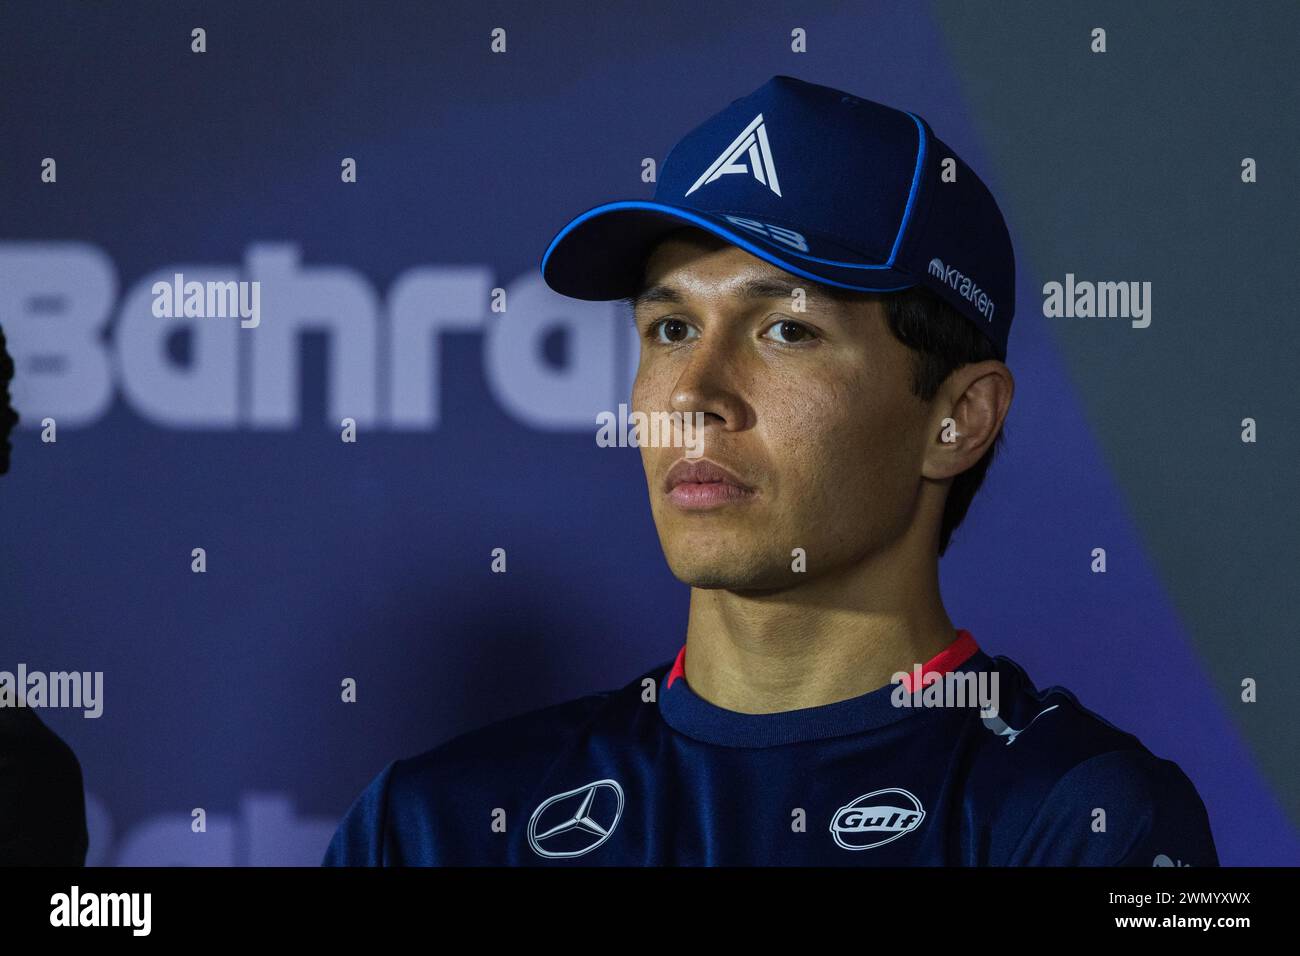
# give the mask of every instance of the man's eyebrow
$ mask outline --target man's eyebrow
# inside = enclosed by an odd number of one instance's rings
[[[734,295],[743,300],[755,300],[777,298],[791,298],[795,289],[803,288],[810,298],[837,299],[833,290],[816,282],[778,277],[758,277],[747,280],[736,287]],[[681,304],[685,298],[678,289],[670,285],[656,284],[624,299],[634,310],[644,305],[655,303]]]

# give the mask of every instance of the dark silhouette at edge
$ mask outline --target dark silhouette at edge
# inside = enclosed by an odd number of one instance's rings
[[[0,866],[84,866],[88,845],[83,779],[80,764],[71,748],[38,717],[34,710],[25,706],[0,706]],[[14,364],[6,349],[4,334],[0,327],[0,476],[8,471],[10,454],[9,435],[20,418],[11,405],[8,387],[14,373]],[[0,637],[5,633],[3,610],[0,606]],[[21,700],[22,688],[16,688],[16,700]],[[15,662],[3,662],[2,669]]]

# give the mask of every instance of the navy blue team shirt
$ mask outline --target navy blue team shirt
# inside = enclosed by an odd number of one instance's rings
[[[772,714],[746,714],[721,708],[696,695],[685,678],[685,650],[622,687],[534,711],[463,734],[421,755],[390,762],[357,798],[340,824],[322,862],[337,866],[450,865],[874,865],[1218,866],[1206,809],[1190,780],[1174,762],[1156,757],[1135,738],[1085,708],[1063,687],[1038,691],[1023,670],[1006,656],[988,657],[967,630],[957,630],[955,642],[922,667],[920,683],[997,678],[997,715],[987,715],[979,706],[899,707],[900,688],[894,684],[836,703]],[[912,674],[902,688],[916,691]]]

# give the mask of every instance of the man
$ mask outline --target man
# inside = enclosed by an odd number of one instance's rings
[[[491,725],[384,768],[349,810],[326,853],[326,864],[704,865],[1218,865],[1205,809],[1186,775],[1056,687],[1040,692],[1012,660],[989,656],[948,618],[939,593],[938,563],[995,453],[1015,385],[1004,360],[1014,301],[1014,259],[1006,225],[988,189],[919,116],[780,75],[691,131],[668,156],[653,200],[607,203],[578,216],[555,237],[541,264],[551,288],[582,299],[627,299],[641,343],[633,410],[700,416],[705,456],[688,458],[678,446],[641,447],[651,509],[670,569],[692,588],[685,642],[679,653],[626,685]]]
[[[74,752],[27,706],[7,705],[11,694],[16,705],[22,688],[0,688],[0,866],[83,866],[87,852],[88,840],[81,769]],[[8,471],[11,446],[7,438],[20,418],[10,405],[8,386],[15,370],[0,328],[0,476]]]

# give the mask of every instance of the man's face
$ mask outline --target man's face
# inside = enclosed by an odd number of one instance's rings
[[[914,518],[925,448],[930,437],[929,406],[912,395],[910,353],[888,330],[883,303],[866,294],[847,300],[824,297],[814,283],[793,275],[693,228],[663,239],[646,263],[644,295],[634,313],[642,351],[632,397],[635,411],[704,413],[703,458],[731,471],[751,492],[724,497],[696,484],[665,491],[669,470],[686,455],[681,447],[641,447],[652,509],[664,554],[675,576],[694,587],[760,590],[788,587],[857,562],[901,537]],[[796,547],[807,553],[806,573],[791,571]],[[806,290],[806,311],[793,310],[794,288]]]

